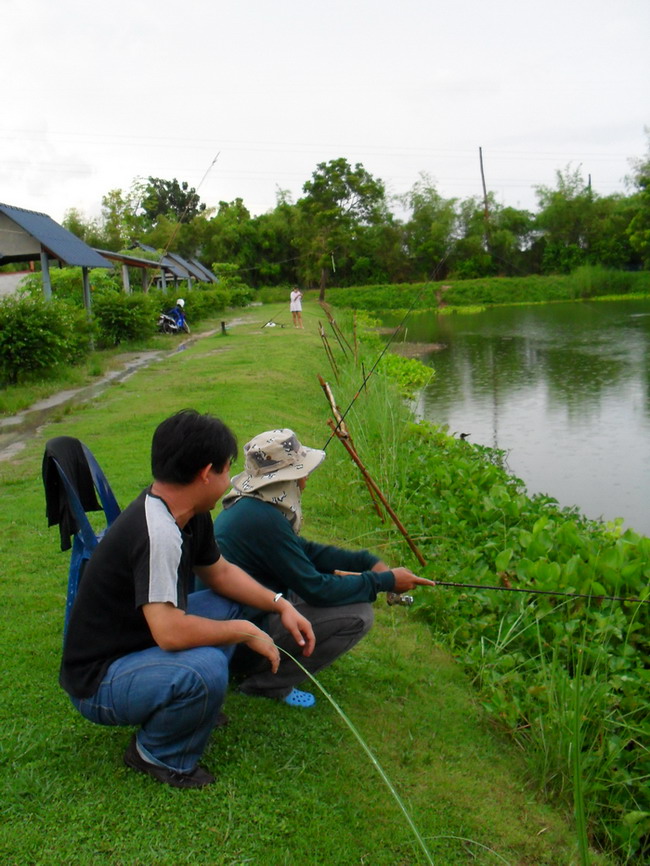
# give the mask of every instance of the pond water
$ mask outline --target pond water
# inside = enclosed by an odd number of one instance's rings
[[[451,433],[468,433],[469,441],[505,450],[507,468],[524,482],[529,493],[546,493],[565,506],[576,506],[588,517],[609,520],[623,517],[624,525],[650,536],[650,300],[620,300],[491,308],[477,314],[411,314],[404,324],[406,341],[443,344],[445,348],[418,356],[437,370],[435,381],[421,392],[414,407],[418,415],[438,424],[447,424]],[[386,324],[397,324],[399,320],[385,317]]]

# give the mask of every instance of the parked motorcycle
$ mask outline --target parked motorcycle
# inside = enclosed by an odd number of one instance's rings
[[[191,332],[184,313],[184,299],[179,298],[173,308],[166,313],[161,313],[157,322],[157,326],[160,332],[170,334],[176,334],[182,331],[188,334]]]

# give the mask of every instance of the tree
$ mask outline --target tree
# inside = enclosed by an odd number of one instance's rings
[[[573,170],[568,165],[564,172],[556,171],[557,189],[541,186],[535,187],[540,209],[535,224],[542,232],[544,239],[544,248],[542,264],[544,271],[568,273],[579,265],[590,263],[590,246],[591,236],[595,222],[594,197],[591,186],[585,183],[580,168]]]
[[[143,229],[142,217],[138,214],[139,192],[138,184],[134,184],[129,192],[125,193],[120,189],[110,190],[102,199],[102,216],[101,235],[105,249],[116,251],[127,248],[139,237]]]
[[[529,252],[534,240],[534,218],[530,212],[510,207],[506,207],[490,202],[487,236],[488,251],[492,260],[493,272],[500,275],[510,276],[529,272]]]
[[[458,219],[456,229],[456,240],[450,258],[450,267],[455,278],[470,279],[493,274],[495,269],[492,257],[489,251],[485,215],[485,207],[483,199],[478,197],[471,197],[461,201],[458,207]]]
[[[456,223],[456,199],[445,199],[438,193],[430,176],[423,173],[408,193],[401,198],[402,204],[411,209],[411,215],[404,227],[404,235],[412,268],[412,277],[417,280],[444,278],[446,271],[445,263],[454,240],[454,231]]]
[[[293,242],[295,232],[296,208],[286,191],[278,190],[276,197],[276,205],[274,209],[257,217],[252,221],[253,241],[255,246],[256,268],[249,271],[247,280],[254,285],[294,284],[297,280],[296,271],[299,258],[298,251]]]
[[[250,214],[240,197],[231,202],[220,201],[216,215],[207,222],[205,234],[201,251],[201,256],[204,261],[212,262],[233,263],[245,270],[256,265],[255,256],[255,247],[253,237],[254,232]]]
[[[97,220],[87,219],[77,208],[71,208],[66,211],[62,222],[62,226],[90,246],[95,247],[102,247],[103,243],[102,230],[100,225]]]
[[[148,176],[148,182],[144,188],[140,206],[151,225],[155,225],[159,218],[163,216],[181,223],[189,222],[200,213],[206,209],[206,205],[200,202],[200,198],[194,187],[190,187],[186,181],[179,184],[178,179],[167,180]]]
[[[355,232],[361,227],[380,223],[386,211],[384,186],[381,180],[373,178],[359,162],[353,168],[343,157],[326,163],[320,163],[309,181],[303,185],[305,196],[299,200],[297,208],[296,233],[295,242],[301,254],[300,272],[307,283],[318,281],[320,288],[320,298],[324,299],[328,273],[335,268],[348,265],[347,259],[355,243]]]
[[[634,169],[633,182],[637,189],[637,193],[634,199],[635,213],[628,226],[627,233],[631,246],[642,259],[644,268],[650,268],[650,130],[646,130],[649,139],[648,146],[648,152],[645,158],[633,162]]]

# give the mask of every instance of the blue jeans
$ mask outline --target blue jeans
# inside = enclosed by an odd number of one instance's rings
[[[204,751],[224,700],[228,682],[228,664],[236,646],[230,645],[219,647],[208,646],[173,652],[166,651],[156,646],[121,657],[110,665],[96,693],[90,698],[71,698],[73,703],[85,718],[101,725],[140,726],[136,743],[143,757],[155,764],[180,772],[189,772],[194,768]],[[209,590],[189,594],[188,613],[216,620],[239,619],[240,605],[221,597]]]

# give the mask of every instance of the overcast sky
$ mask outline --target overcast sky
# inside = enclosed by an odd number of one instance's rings
[[[385,182],[389,194],[403,194],[426,172],[444,197],[482,195],[478,148],[482,147],[487,185],[504,205],[536,209],[535,185],[555,185],[555,170],[580,167],[599,195],[623,191],[631,160],[647,154],[650,119],[650,0],[357,0],[244,0],[226,3],[215,0],[1,0],[0,79],[3,85],[0,121],[0,202],[45,212],[58,221],[74,206],[90,217],[99,215],[102,195],[114,188],[129,189],[134,178],[152,176],[189,182],[209,207],[240,196],[253,215],[274,208],[278,189],[288,190],[295,201],[318,163],[343,156]]]

